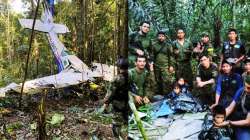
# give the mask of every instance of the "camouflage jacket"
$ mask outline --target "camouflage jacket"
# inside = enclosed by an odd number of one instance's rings
[[[153,92],[155,91],[156,84],[155,79],[154,72],[148,72],[146,69],[142,72],[141,73],[137,72],[136,68],[131,68],[133,69],[129,69],[128,78],[129,85],[135,84],[137,86],[137,90],[135,94],[139,95],[140,96],[146,96],[150,98],[153,96]]]
[[[129,37],[129,55],[136,55],[136,49],[141,49],[139,50],[145,51],[143,52],[147,55],[148,53],[149,55],[151,43],[151,39],[146,35],[142,35],[138,33],[140,32],[134,32],[130,34]]]
[[[159,40],[154,40],[153,42],[152,40],[151,55],[151,59],[152,57],[155,65],[155,66],[160,68],[162,67],[166,68],[165,67],[173,66],[173,62],[174,62],[172,55],[173,51],[172,52],[173,47],[172,49],[172,45],[171,43],[166,41],[162,42],[157,41]]]
[[[109,95],[105,103],[109,104],[110,103],[114,100],[120,101],[124,101],[127,102],[128,100],[128,94],[127,96],[128,88],[128,81],[127,74],[118,74],[115,78],[115,80],[111,83],[110,90],[107,92],[111,92],[107,94]]]
[[[178,62],[186,61],[190,61],[191,59],[192,54],[193,50],[193,46],[191,42],[192,41],[190,41],[186,39],[185,40],[183,45],[181,45],[176,39],[173,43],[173,51],[175,52],[177,50],[180,52],[177,54],[174,53],[175,60]]]

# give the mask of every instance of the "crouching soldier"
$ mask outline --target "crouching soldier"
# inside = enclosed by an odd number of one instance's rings
[[[217,65],[216,64],[211,62],[211,61],[207,55],[201,55],[199,59],[200,60],[200,64],[198,65],[196,77],[196,86],[197,90],[196,97],[201,101],[203,105],[212,105],[214,100],[213,96],[215,84],[215,81],[217,77],[218,73]]]
[[[232,71],[232,63],[225,61],[223,61],[222,64],[222,74],[218,76],[216,84],[216,91],[215,100],[215,104],[211,105],[210,107],[211,109],[215,106],[219,104],[223,106],[223,107],[227,107],[232,101],[235,94],[236,94],[237,90],[241,88],[243,85],[242,79],[240,75]]]
[[[236,96],[235,94],[234,99],[232,102],[226,109],[226,115],[227,115],[229,119],[230,120],[226,122],[216,126],[222,127],[226,125],[229,125],[233,127],[235,131],[235,140],[249,140],[250,136],[250,76],[246,76],[245,79],[244,87],[243,87],[237,91]]]
[[[108,93],[104,100],[104,106],[105,110],[112,102],[113,107],[117,112],[121,112],[124,119],[124,122],[127,122],[128,110],[128,72],[127,73],[128,65],[128,61],[125,59],[120,59],[120,61],[118,61],[118,67],[120,68],[119,73],[114,80],[111,85],[111,90],[108,91],[111,93]]]
[[[136,106],[140,106],[141,105],[150,103],[150,100],[153,96],[155,89],[155,83],[153,70],[153,66],[154,65],[150,64],[150,71],[147,71],[145,67],[146,63],[146,57],[144,56],[137,56],[135,64],[135,68],[129,69],[128,77],[129,85],[132,85],[136,87],[136,91],[132,93],[135,103]]]

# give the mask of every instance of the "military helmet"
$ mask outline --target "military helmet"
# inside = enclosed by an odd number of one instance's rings
[[[119,58],[117,61],[117,66],[121,68],[122,69],[128,69],[128,62],[127,58]]]

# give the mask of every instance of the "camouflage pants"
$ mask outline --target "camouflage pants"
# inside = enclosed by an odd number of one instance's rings
[[[157,93],[160,94],[167,94],[171,92],[172,91],[172,87],[174,80],[175,82],[175,78],[174,74],[171,74],[169,73],[167,68],[165,67],[158,68],[156,66],[154,69],[156,82],[157,84]]]
[[[186,80],[191,89],[193,86],[193,76],[192,67],[190,62],[179,62],[177,63],[176,74],[176,78],[180,78],[180,77],[184,78],[185,82]]]
[[[114,100],[112,104],[115,111],[117,112],[121,112],[122,113],[122,117],[124,120],[124,122],[127,122],[128,116],[128,112],[129,108],[128,105],[128,101],[124,101]]]

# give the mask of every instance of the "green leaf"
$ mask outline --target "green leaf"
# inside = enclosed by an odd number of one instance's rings
[[[31,130],[35,130],[37,127],[37,123],[35,122],[31,124],[30,123],[30,128]]]
[[[51,122],[50,120],[49,122],[50,124],[55,125],[61,124],[64,120],[65,119],[64,115],[56,113],[52,116]]]

